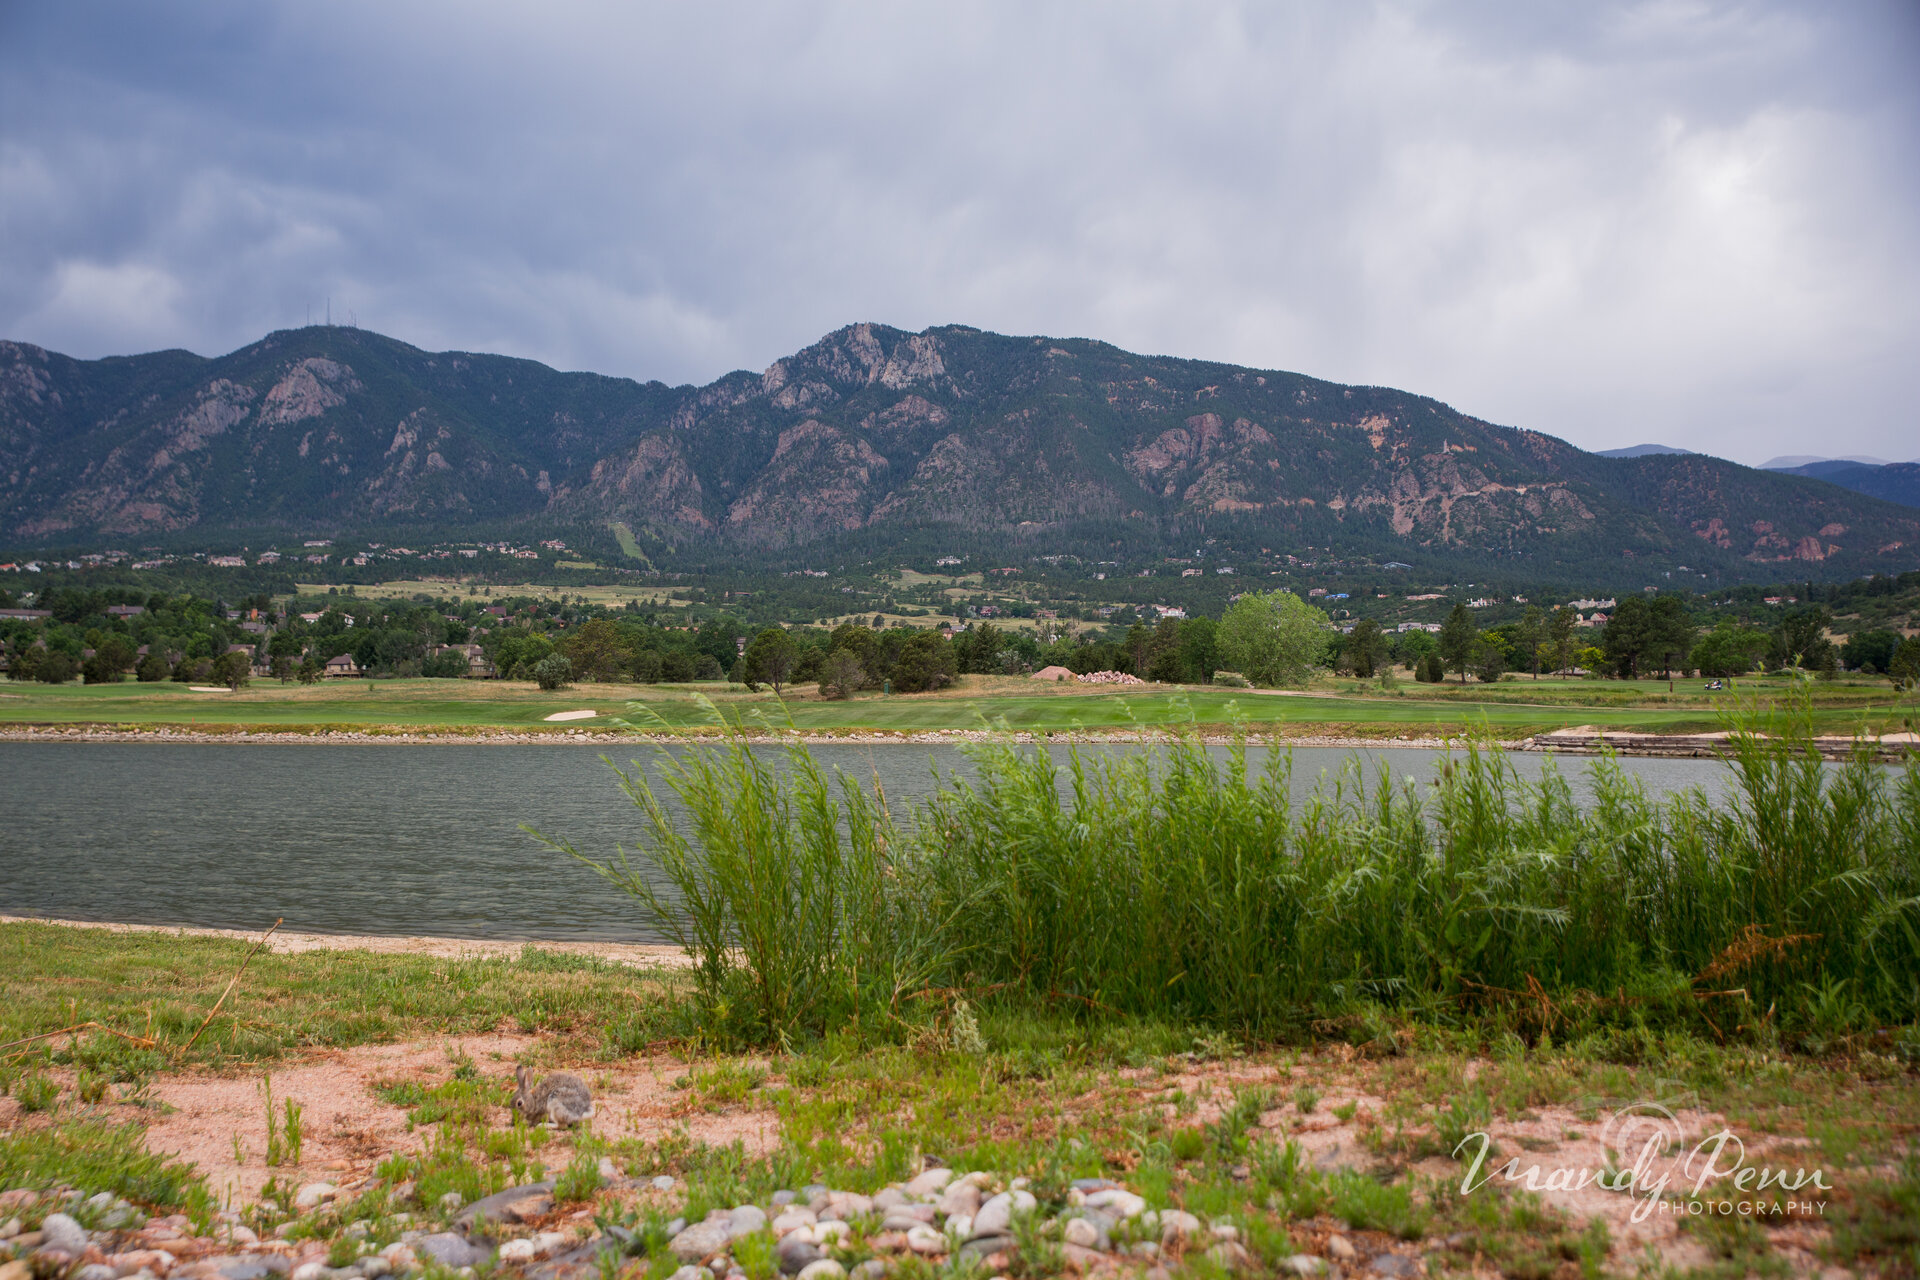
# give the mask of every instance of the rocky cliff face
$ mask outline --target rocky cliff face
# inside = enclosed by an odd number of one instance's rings
[[[701,389],[560,373],[529,362],[460,353],[430,354],[361,330],[289,330],[215,361],[179,352],[84,363],[20,344],[0,343],[0,532],[12,539],[271,526],[341,529],[425,523],[485,530],[503,521],[572,523],[617,519],[675,541],[718,540],[744,547],[793,547],[824,538],[941,527],[1012,537],[1095,527],[1146,545],[1228,527],[1280,542],[1555,556],[1690,554],[1700,562],[1844,562],[1865,569],[1909,567],[1920,540],[1920,513],[1794,477],[1758,472],[1695,454],[1603,459],[1536,432],[1495,427],[1425,398],[1383,388],[1344,387],[1293,374],[1130,354],[1095,341],[1005,337],[956,326],[915,334],[855,324],[757,374],[735,373]]]

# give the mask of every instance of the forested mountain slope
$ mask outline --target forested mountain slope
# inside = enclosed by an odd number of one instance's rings
[[[494,536],[499,530],[621,520],[663,546],[726,545],[744,554],[856,538],[868,548],[944,530],[974,541],[1174,548],[1222,532],[1280,550],[1308,546],[1384,558],[1399,554],[1528,557],[1541,567],[1645,555],[1775,577],[1783,561],[1830,573],[1913,568],[1920,543],[1920,512],[1824,484],[1689,453],[1606,459],[1539,432],[1494,426],[1406,391],[1338,385],[1291,373],[1128,353],[1096,340],[1007,337],[953,325],[917,334],[856,324],[756,374],[736,372],[698,389],[567,372],[504,356],[425,352],[368,331],[323,326],[284,331],[213,360],[178,351],[82,362],[19,343],[0,343],[0,537],[17,544],[258,530],[340,533],[424,526]]]

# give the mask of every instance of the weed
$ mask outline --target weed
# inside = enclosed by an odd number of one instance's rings
[[[1355,1229],[1384,1231],[1409,1239],[1417,1238],[1425,1227],[1426,1210],[1415,1205],[1409,1187],[1403,1183],[1388,1185],[1360,1173],[1343,1170],[1328,1179],[1328,1211]]]
[[[1857,1027],[1913,1021],[1920,941],[1920,768],[1895,777],[1862,755],[1832,769],[1814,751],[1805,701],[1777,715],[1750,711],[1729,740],[1734,788],[1724,804],[1692,791],[1654,800],[1611,758],[1594,762],[1586,804],[1553,767],[1530,781],[1489,741],[1469,741],[1446,762],[1429,793],[1353,767],[1296,804],[1285,751],[1255,761],[1243,740],[1218,753],[1191,733],[1173,733],[1141,752],[1051,754],[1004,738],[970,747],[975,777],[952,777],[920,806],[895,814],[849,776],[830,777],[804,747],[755,752],[743,732],[662,755],[659,768],[683,809],[670,811],[642,771],[619,775],[642,816],[647,864],[593,859],[552,841],[635,895],[651,921],[695,955],[697,1026],[716,1042],[776,1045],[846,1027],[865,1038],[926,1035],[938,993],[983,992],[976,1003],[1025,1010],[1056,1006],[1198,1023],[1201,1054],[1227,1051],[1228,1036],[1285,1037],[1318,1020],[1370,1055],[1399,1055],[1424,1028],[1468,1018],[1529,1045],[1648,1028],[1760,1045],[1783,1022],[1810,1045],[1834,1043]]]
[[[553,1194],[555,1201],[565,1203],[589,1201],[602,1185],[596,1157],[586,1152],[581,1152],[574,1157],[564,1171],[556,1180]]]
[[[1322,1096],[1319,1090],[1310,1085],[1303,1085],[1296,1088],[1293,1094],[1293,1102],[1296,1110],[1301,1114],[1309,1114],[1315,1110]]]
[[[1331,1107],[1331,1113],[1343,1124],[1351,1122],[1359,1106],[1357,1099],[1341,1104]]]
[[[304,1131],[301,1105],[289,1098],[284,1101],[284,1123],[282,1129],[286,1159],[292,1165],[299,1166],[302,1156]]]
[[[51,1110],[57,1102],[59,1091],[57,1083],[43,1073],[31,1072],[17,1079],[12,1086],[13,1095],[23,1112],[31,1113]]]
[[[143,1128],[136,1124],[114,1125],[95,1120],[81,1120],[50,1127],[20,1128],[0,1135],[0,1186],[41,1188],[67,1185],[87,1195],[107,1191],[136,1203],[197,1216],[211,1211],[215,1204],[202,1176],[191,1164],[146,1151]]]

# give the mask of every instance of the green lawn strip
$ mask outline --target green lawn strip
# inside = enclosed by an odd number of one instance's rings
[[[1674,733],[1709,731],[1723,726],[1717,705],[1704,698],[1606,682],[1542,682],[1542,686],[1408,687],[1389,693],[1295,697],[1246,690],[1131,688],[1114,692],[946,694],[908,697],[867,694],[840,703],[807,696],[785,701],[716,684],[701,688],[593,685],[545,693],[516,683],[393,680],[304,687],[258,683],[238,693],[194,693],[172,683],[0,687],[0,722],[22,725],[243,726],[299,732],[370,728],[550,730],[545,717],[559,711],[595,709],[596,720],[559,726],[605,728],[637,701],[644,706],[632,722],[693,729],[709,723],[711,712],[696,694],[708,696],[727,716],[764,717],[810,732],[908,732],[974,728],[1003,721],[1017,732],[1107,731],[1195,723],[1224,730],[1237,720],[1252,727],[1381,726],[1362,734],[1425,736],[1486,726],[1499,736],[1517,736],[1575,725]],[[1816,692],[1813,713],[1817,732],[1845,735],[1858,729],[1897,730],[1911,710],[1870,689],[1841,686]],[[1766,698],[1778,691],[1757,685],[1747,693]]]
[[[612,1009],[626,1017],[653,1004],[671,978],[530,947],[519,958],[459,960],[340,951],[256,955],[225,1004],[193,1048],[191,1060],[211,1063],[265,1060],[300,1048],[382,1042],[409,1035],[486,1031],[504,1026],[565,1036],[598,1034]],[[47,1040],[6,1070],[18,1075],[37,1061],[63,1062],[133,1083],[176,1061],[246,955],[247,945],[234,940],[165,933],[119,933],[32,923],[0,924],[0,1044],[89,1021],[158,1043],[151,1051],[116,1036],[89,1032]]]

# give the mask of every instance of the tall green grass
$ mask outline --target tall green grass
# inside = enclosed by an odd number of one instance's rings
[[[633,893],[656,924],[697,958],[704,1027],[723,1036],[771,1043],[848,1026],[927,1029],[955,1000],[1185,1019],[1260,1038],[1375,1025],[1402,1015],[1450,1022],[1492,1018],[1532,1036],[1608,1025],[1686,1025],[1725,1039],[1840,1038],[1920,1016],[1920,770],[1889,771],[1861,754],[1835,769],[1814,754],[1804,706],[1794,715],[1749,718],[1730,742],[1735,789],[1722,805],[1693,790],[1656,800],[1610,758],[1592,761],[1591,802],[1581,805],[1556,769],[1530,782],[1491,744],[1467,742],[1426,790],[1351,770],[1295,806],[1285,752],[1253,764],[1243,742],[1221,753],[1175,733],[1139,753],[1051,756],[1004,740],[974,748],[975,779],[948,778],[929,801],[898,814],[855,778],[826,775],[804,748],[756,752],[743,737],[661,754],[660,773],[685,810],[671,811],[644,771],[621,772],[621,783],[643,816],[639,857],[595,858],[553,842]]]

